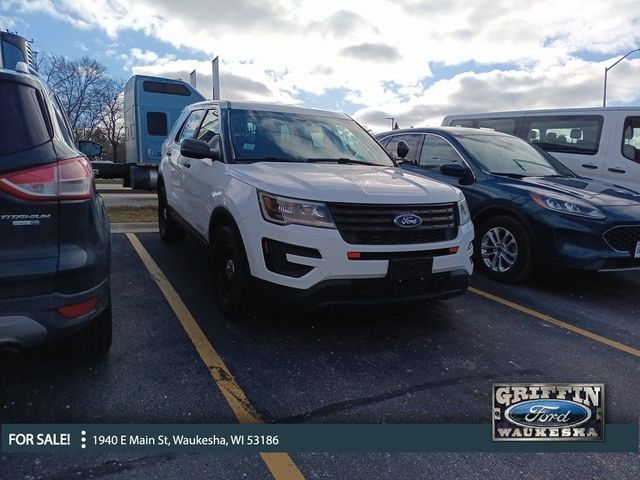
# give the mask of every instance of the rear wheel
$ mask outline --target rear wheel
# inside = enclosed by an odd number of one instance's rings
[[[86,357],[99,358],[107,353],[112,343],[112,315],[111,304],[101,313],[92,322],[77,333],[70,339],[72,349],[75,354]]]
[[[224,225],[216,233],[213,245],[212,257],[215,282],[215,292],[219,308],[226,316],[239,318],[249,316],[252,310],[249,296],[250,280],[250,273],[248,263],[241,238],[231,226]]]
[[[475,264],[487,277],[504,282],[520,282],[528,279],[533,271],[534,261],[531,241],[521,222],[511,217],[502,215],[487,219],[479,228],[474,251]]]
[[[176,244],[183,240],[185,233],[183,229],[179,226],[171,216],[166,197],[166,191],[163,184],[158,187],[158,224],[160,236],[163,241],[168,244]]]

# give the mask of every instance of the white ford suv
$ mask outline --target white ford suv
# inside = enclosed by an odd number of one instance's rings
[[[473,268],[471,258],[474,232],[464,195],[455,188],[398,169],[388,154],[361,126],[345,114],[282,105],[227,101],[210,101],[187,106],[164,142],[158,181],[160,237],[167,243],[179,242],[187,232],[203,241],[211,250],[219,307],[228,316],[246,316],[258,297],[311,307],[347,302],[419,301],[430,298],[448,298],[464,293]]]

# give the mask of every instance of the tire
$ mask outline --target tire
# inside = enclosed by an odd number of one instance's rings
[[[73,353],[79,356],[93,358],[99,358],[105,355],[111,347],[112,341],[112,314],[111,304],[89,324],[69,339]]]
[[[175,221],[171,216],[166,197],[166,191],[163,184],[158,187],[158,224],[160,237],[162,241],[168,244],[176,244],[182,241],[185,236],[185,232]]]
[[[224,225],[216,232],[212,250],[212,259],[215,284],[215,295],[219,308],[224,315],[234,318],[242,318],[250,316],[252,312],[250,293],[250,271],[244,247],[240,236],[235,229],[228,225]]]
[[[486,276],[492,279],[503,282],[521,282],[530,278],[534,268],[534,257],[530,238],[521,222],[510,216],[502,215],[487,219],[481,224],[475,241],[474,256],[474,262],[478,269]]]

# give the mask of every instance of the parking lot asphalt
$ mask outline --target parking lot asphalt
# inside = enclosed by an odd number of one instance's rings
[[[597,274],[551,271],[525,285],[506,286],[475,276],[472,290],[463,296],[416,309],[397,308],[321,311],[312,315],[287,312],[269,313],[244,321],[231,321],[219,314],[211,294],[214,287],[203,247],[189,239],[177,247],[167,247],[155,233],[113,234],[113,275],[114,343],[109,356],[93,365],[64,356],[58,347],[40,348],[0,359],[0,423],[233,423],[239,420],[201,356],[203,347],[191,341],[173,304],[167,301],[166,288],[172,289],[204,338],[233,376],[258,417],[267,422],[350,423],[489,423],[492,382],[574,382],[605,383],[607,391],[606,422],[619,423],[637,422],[640,413],[638,372],[640,365],[640,273]],[[305,479],[387,479],[547,478],[640,479],[639,454],[302,454],[292,453],[289,458]],[[5,455],[0,455],[0,478],[189,478],[252,479],[275,478],[259,455]],[[162,290],[134,245],[137,240],[167,281]]]

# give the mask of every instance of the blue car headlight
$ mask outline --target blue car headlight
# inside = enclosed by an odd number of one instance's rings
[[[577,200],[570,197],[566,197],[561,195],[546,195],[534,193],[530,193],[532,200],[538,205],[544,208],[566,214],[595,219],[603,219],[607,217],[602,211],[595,207],[583,202]]]

